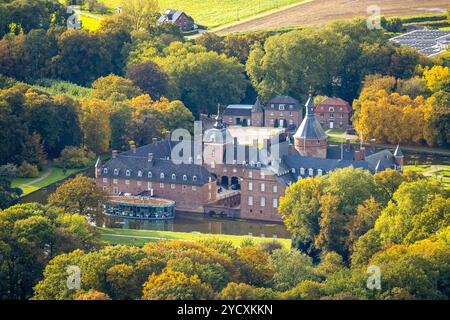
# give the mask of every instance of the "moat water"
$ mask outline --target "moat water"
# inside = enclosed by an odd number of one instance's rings
[[[175,219],[172,221],[156,221],[134,220],[106,216],[96,223],[100,226],[116,228],[141,229],[166,231],[187,232],[197,232],[217,234],[243,235],[264,236],[270,238],[274,237],[283,238],[289,238],[290,236],[283,224],[258,221],[254,221],[237,219],[227,219],[207,217],[202,214],[197,214],[177,212]],[[423,154],[416,152],[412,152],[404,151],[405,157],[405,164],[439,164],[450,165],[450,156]],[[36,191],[22,198],[20,202],[23,203],[33,202],[46,203],[48,196],[63,182],[61,181],[54,184]],[[84,173],[90,176],[94,176],[94,170],[92,168]]]

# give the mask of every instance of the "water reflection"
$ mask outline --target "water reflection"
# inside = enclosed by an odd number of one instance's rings
[[[109,216],[102,216],[96,221],[97,225],[114,228],[137,229],[183,232],[196,232],[216,234],[243,235],[263,236],[270,238],[291,238],[283,223],[276,223],[256,221],[242,220],[220,219],[216,218],[206,217],[201,214],[181,213],[177,212],[176,217],[173,221],[156,221],[129,219]]]

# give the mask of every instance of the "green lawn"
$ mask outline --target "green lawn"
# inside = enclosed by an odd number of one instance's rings
[[[450,166],[448,165],[441,165],[437,164],[439,165],[405,165],[404,167],[404,171],[411,171],[422,174],[426,174],[426,176],[428,172],[428,176],[433,177],[440,181],[444,184],[446,189],[450,189]],[[440,170],[436,170],[437,167]],[[432,169],[434,168],[435,170]]]
[[[195,232],[190,233],[165,231],[145,230],[124,229],[108,228],[97,228],[101,234],[102,239],[112,244],[120,244],[141,246],[148,242],[153,242],[165,239],[175,239],[191,241],[210,239],[217,239],[231,241],[236,246],[240,245],[242,241],[251,238],[255,244],[257,243],[266,242],[274,240],[280,242],[284,247],[289,248],[291,243],[290,239],[254,237],[244,236],[210,234],[206,234]]]
[[[189,15],[193,17],[197,24],[203,25],[211,28],[246,18],[267,11],[275,9],[279,7],[301,2],[304,0],[248,0],[244,1],[238,0],[205,0],[201,1],[175,0],[159,0],[160,11],[163,12],[167,9],[179,9],[184,11]],[[113,11],[122,4],[122,0],[101,0],[107,7]]]
[[[23,196],[40,189],[61,180],[73,174],[82,170],[83,169],[68,169],[65,174],[64,174],[62,169],[58,168],[52,168],[52,172],[49,176],[42,180],[36,183],[23,188]],[[12,187],[18,187],[21,185],[36,179],[37,178],[16,178],[12,180]],[[41,177],[45,172],[40,172]]]

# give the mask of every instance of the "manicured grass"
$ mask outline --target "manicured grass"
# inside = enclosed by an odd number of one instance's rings
[[[163,12],[167,9],[177,9],[182,10],[194,18],[196,24],[207,26],[211,28],[243,19],[267,11],[295,3],[303,2],[300,0],[248,0],[244,1],[236,0],[205,0],[201,1],[173,0],[159,0],[160,11]],[[109,9],[113,11],[118,7],[122,7],[122,0],[101,0]]]
[[[439,165],[405,165],[404,167],[404,171],[411,171],[435,178],[443,183],[446,189],[450,189],[450,166],[448,165],[441,165],[437,164]],[[439,170],[435,169],[438,168]]]
[[[231,241],[235,246],[239,246],[244,240],[251,239],[255,244],[263,242],[273,241],[274,240],[280,242],[284,247],[289,248],[291,244],[291,239],[269,238],[257,237],[228,235],[206,234],[195,232],[190,233],[182,232],[161,231],[149,230],[120,229],[114,228],[97,228],[101,234],[102,239],[112,244],[120,244],[141,246],[148,242],[153,242],[163,240],[174,239],[190,241],[216,239]]]
[[[44,179],[26,187],[22,188],[22,196],[26,195],[63,179],[75,173],[84,170],[82,169],[68,169],[64,174],[62,168],[52,168],[52,172],[49,176]],[[18,187],[23,184],[27,183],[38,178],[16,178],[12,180],[12,187]],[[40,178],[44,173],[45,172],[40,172]]]

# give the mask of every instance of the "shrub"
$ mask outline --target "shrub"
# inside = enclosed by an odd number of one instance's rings
[[[55,159],[54,163],[57,167],[69,169],[76,168],[83,168],[87,167],[92,163],[95,158],[95,154],[86,150],[81,147],[68,146],[63,149],[61,153],[59,158]]]
[[[37,166],[35,165],[33,165],[25,161],[24,160],[20,166],[19,165],[18,172],[18,176],[24,178],[35,178],[39,176],[39,171]]]

